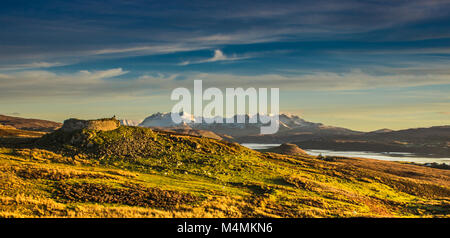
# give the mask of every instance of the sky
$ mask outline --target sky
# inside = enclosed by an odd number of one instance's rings
[[[121,118],[139,120],[157,112],[168,112],[176,102],[170,100],[170,92],[177,87],[192,88],[194,79],[202,79],[205,87],[280,88],[280,112],[299,115],[306,120],[363,131],[369,131],[382,128],[399,129],[450,124],[450,1],[442,0],[355,1],[351,0],[285,1],[139,1],[123,0],[101,1],[37,1],[5,0],[0,8],[0,114],[60,121],[73,117],[87,119],[116,115]]]

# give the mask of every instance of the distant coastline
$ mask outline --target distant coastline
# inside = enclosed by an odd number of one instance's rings
[[[440,157],[435,155],[434,156],[428,155],[424,155],[406,152],[384,151],[365,151],[345,150],[317,149],[303,148],[308,154],[316,156],[318,155],[329,156],[336,156],[353,157],[374,159],[390,161],[407,162],[422,164],[432,163],[445,164],[450,165],[450,156],[445,157],[445,156]],[[278,146],[281,144],[269,144],[247,143],[242,143],[240,144],[251,149],[259,150],[263,150],[273,148]]]

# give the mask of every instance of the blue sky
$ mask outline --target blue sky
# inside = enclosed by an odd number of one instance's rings
[[[156,111],[169,111],[175,102],[170,101],[170,91],[177,87],[193,87],[193,79],[202,79],[206,85],[220,87],[280,87],[280,111],[297,114],[308,120],[365,131],[388,127],[394,129],[450,124],[450,1],[267,1],[115,1],[2,1],[0,12],[0,113],[61,121],[69,117],[91,118],[115,115],[131,119],[142,119]]]

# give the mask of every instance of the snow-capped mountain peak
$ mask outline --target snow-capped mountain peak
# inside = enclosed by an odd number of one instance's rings
[[[203,129],[207,130],[213,128],[217,129],[219,127],[223,129],[244,128],[258,128],[264,125],[259,119],[262,115],[258,114],[252,115],[247,114],[239,115],[235,115],[227,118],[219,117],[215,117],[216,121],[220,121],[223,123],[206,123],[204,119],[200,117],[196,118],[192,115],[185,112],[180,112],[180,115],[184,122],[179,124],[174,123],[171,117],[171,113],[162,113],[158,112],[158,113],[153,114],[140,123],[139,126],[148,127],[168,127],[185,126],[189,126],[193,128]],[[294,128],[303,127],[317,127],[323,125],[320,123],[315,123],[309,122],[295,115],[279,114],[279,120],[280,128],[290,129]],[[239,123],[238,118],[244,119],[244,123]],[[226,123],[232,119],[233,123]],[[256,121],[256,123],[250,123],[250,121]],[[203,123],[194,123],[201,121]]]
[[[137,126],[143,121],[141,120],[134,120],[120,119],[119,121],[121,125],[128,126]]]
[[[185,112],[180,112],[180,115],[183,120],[183,122],[178,124],[173,122],[171,115],[171,113],[162,113],[158,112],[144,119],[139,125],[139,126],[146,127],[173,127],[187,125],[191,123],[195,122],[195,120],[194,116]]]

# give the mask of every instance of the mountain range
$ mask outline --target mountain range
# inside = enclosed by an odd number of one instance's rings
[[[187,121],[176,125],[172,120],[170,113],[156,113],[146,118],[140,123],[136,124],[141,127],[150,127],[159,128],[165,130],[170,130],[192,135],[199,135],[214,138],[221,138],[230,141],[242,143],[257,143],[272,144],[293,143],[305,149],[319,149],[353,151],[367,151],[384,152],[389,151],[414,153],[438,156],[450,156],[450,126],[438,126],[427,128],[415,128],[395,131],[385,128],[369,132],[362,132],[340,127],[326,125],[305,120],[296,115],[288,114],[279,114],[279,131],[274,134],[264,135],[260,134],[260,128],[265,124],[259,123],[249,123],[250,118],[259,116],[243,115],[245,119],[245,123],[237,123],[236,120],[238,116],[234,115],[235,123],[195,123],[203,120],[203,118],[199,118],[183,112],[179,115]],[[130,125],[129,120],[123,120],[123,125]],[[225,122],[227,118],[218,118]]]
[[[203,118],[196,118],[184,112],[181,116],[189,121],[179,124],[173,123],[169,113],[155,113],[142,121],[126,120],[121,120],[121,124],[129,126],[150,127],[157,130],[173,133],[227,140],[232,142],[245,143],[275,144],[290,143],[295,144],[304,149],[316,149],[350,151],[398,152],[406,152],[430,156],[445,157],[450,157],[450,125],[422,128],[415,128],[399,130],[382,129],[370,132],[364,132],[307,121],[296,115],[284,114],[279,115],[279,132],[271,135],[260,135],[260,127],[264,125],[260,123],[253,124],[248,122],[252,116],[244,115],[246,123],[195,123]],[[0,115],[0,133],[6,135],[28,135],[32,132],[46,133],[58,129],[63,124],[46,120],[24,118]]]
[[[160,113],[158,112],[147,117],[140,123],[136,126],[147,127],[190,128],[191,129],[207,130],[226,137],[231,137],[237,141],[242,141],[241,139],[251,136],[260,136],[260,128],[265,125],[257,120],[259,123],[248,123],[254,117],[259,117],[259,115],[241,115],[245,119],[245,123],[237,123],[237,119],[239,115],[234,115],[232,120],[236,123],[205,123],[203,118],[197,117],[181,111],[180,116],[185,120],[181,123],[177,124],[172,121],[171,117],[171,113]],[[296,115],[286,114],[279,114],[279,131],[274,135],[281,135],[286,136],[286,133],[293,135],[304,135],[308,137],[313,134],[352,135],[364,133],[339,127],[327,126],[320,123],[309,122]],[[130,120],[121,120],[122,125],[130,125]],[[225,122],[227,118],[219,118],[218,119]],[[202,124],[198,122],[202,120]]]

